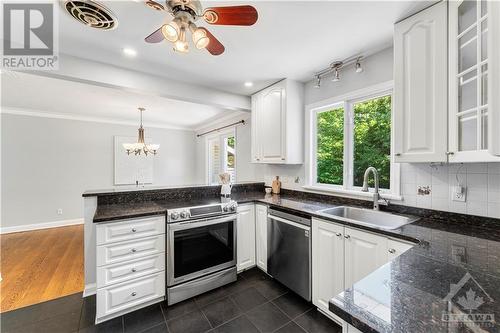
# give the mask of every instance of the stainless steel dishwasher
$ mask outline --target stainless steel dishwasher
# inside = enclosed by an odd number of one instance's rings
[[[281,211],[270,209],[268,214],[267,233],[268,254],[267,271],[271,276],[295,292],[306,300],[311,301],[311,241],[310,237],[311,231],[311,219],[286,213]]]

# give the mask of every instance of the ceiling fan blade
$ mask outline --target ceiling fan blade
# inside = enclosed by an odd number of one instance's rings
[[[218,55],[222,54],[225,50],[225,48],[217,38],[209,31],[205,28],[201,27],[198,29],[201,29],[205,31],[206,35],[209,39],[209,43],[206,47],[207,51],[213,55]]]
[[[153,0],[146,0],[145,3],[146,6],[152,9],[159,11],[165,10],[164,6],[158,2]]]
[[[204,12],[203,16],[206,22],[210,24],[219,25],[233,25],[250,26],[254,24],[258,19],[258,15],[257,11],[253,6],[247,5],[240,6],[214,7],[207,8]]]
[[[158,43],[164,40],[164,36],[162,32],[162,27],[161,27],[149,35],[145,38],[145,41],[149,43]]]

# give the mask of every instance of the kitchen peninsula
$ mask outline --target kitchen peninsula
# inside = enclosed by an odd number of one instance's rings
[[[384,208],[392,213],[409,214],[420,217],[417,221],[392,230],[373,228],[325,215],[322,210],[341,205],[368,208],[372,202],[298,191],[284,190],[281,195],[264,194],[264,183],[247,183],[234,185],[231,198],[240,206],[251,205],[264,206],[290,213],[313,217],[313,227],[316,220],[340,226],[348,230],[359,230],[386,237],[390,240],[398,240],[414,245],[405,252],[392,258],[362,279],[351,285],[346,285],[344,290],[330,300],[328,315],[335,320],[342,320],[345,327],[366,332],[445,331],[452,323],[445,320],[452,314],[456,314],[457,308],[449,308],[450,300],[461,291],[456,286],[480,293],[484,303],[481,308],[483,312],[491,314],[488,324],[491,331],[498,330],[498,324],[494,319],[500,317],[500,292],[497,287],[500,283],[500,220],[394,205]],[[84,192],[86,217],[86,286],[92,286],[95,270],[93,229],[101,223],[110,224],[126,219],[153,216],[164,216],[167,210],[180,204],[187,206],[203,205],[221,202],[218,186],[205,186],[165,189],[149,189],[119,192],[111,191]],[[320,273],[313,263],[313,304],[317,305],[314,293],[314,275]],[[313,231],[313,250],[315,240]]]

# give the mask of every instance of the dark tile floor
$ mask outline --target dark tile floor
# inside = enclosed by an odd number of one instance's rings
[[[313,306],[257,269],[253,269],[239,274],[237,282],[211,291],[170,307],[165,303],[153,305],[106,322],[99,325],[94,325],[95,315],[95,296],[83,298],[80,293],[43,303],[0,314],[0,332],[4,333],[17,332],[21,333],[38,332],[64,333],[83,332],[158,333],[162,332],[175,333],[199,333],[203,332],[220,333],[263,333],[268,332],[291,333],[307,333],[340,332],[342,328],[318,312]]]

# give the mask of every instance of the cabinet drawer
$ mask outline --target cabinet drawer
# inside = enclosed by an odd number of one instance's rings
[[[165,233],[165,220],[164,216],[158,216],[154,217],[150,217],[103,224],[98,224],[96,228],[96,241],[97,245],[100,245],[114,242],[134,239],[156,235]]]
[[[165,276],[164,272],[160,272],[160,273],[136,279],[129,282],[115,285],[97,290],[96,309],[96,317],[101,318],[110,314],[130,308],[165,295]]]
[[[97,266],[107,265],[152,255],[158,254],[165,251],[165,234],[156,236],[138,239],[136,240],[109,244],[97,246]]]
[[[147,275],[155,274],[165,270],[165,257],[164,252],[155,256],[141,258],[136,260],[133,260],[122,263],[112,265],[97,267],[97,288],[99,288],[113,284],[128,281],[135,278]]]

